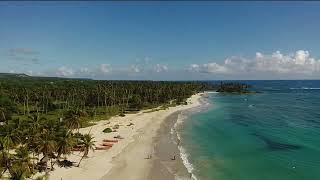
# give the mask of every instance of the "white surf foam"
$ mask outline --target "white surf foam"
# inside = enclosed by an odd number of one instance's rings
[[[174,135],[175,134],[177,138],[177,142],[173,141],[178,145],[178,147],[182,161],[188,172],[189,173],[190,173],[192,179],[197,180],[197,177],[192,173],[194,169],[194,168],[193,164],[189,161],[189,155],[186,150],[182,145],[181,147],[181,137],[179,133],[179,129],[186,119],[192,114],[200,112],[211,106],[211,103],[208,101],[202,98],[201,97],[200,102],[201,106],[187,110],[188,111],[182,111],[182,112],[178,114],[177,120],[174,125],[171,129],[171,132],[170,132],[172,135],[171,137],[175,136]],[[184,178],[175,176],[175,179],[181,180],[186,178]],[[219,93],[217,92],[205,92],[208,93]],[[189,180],[190,178],[188,177],[187,179]]]
[[[189,173],[191,174],[191,178],[195,180],[197,180],[196,176],[191,172],[195,169],[194,168],[193,166],[190,162],[188,158],[189,156],[185,149],[180,145],[178,145],[178,147],[182,161],[188,172]],[[174,132],[173,133],[175,132],[178,140],[179,141],[181,142],[181,137],[178,131],[174,131],[175,130],[183,123],[186,118],[187,120],[187,116],[182,113],[181,112],[178,116],[176,123],[174,124],[174,128],[170,129]],[[184,178],[178,177],[176,175],[175,179],[180,180],[181,180]]]
[[[320,90],[320,88],[318,87],[313,87],[315,88],[309,87],[302,87],[298,88],[291,88],[289,89],[296,90]]]
[[[197,180],[196,176],[191,172],[195,169],[194,168],[192,164],[188,159],[188,155],[189,156],[186,151],[182,146],[178,146],[180,152],[180,156],[182,160],[184,165],[187,169],[187,170],[191,175],[192,179]]]

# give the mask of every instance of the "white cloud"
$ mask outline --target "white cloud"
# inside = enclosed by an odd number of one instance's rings
[[[111,72],[111,68],[110,64],[101,64],[99,69],[100,73],[105,74]]]
[[[210,62],[212,63],[202,64],[191,64],[188,69],[189,71],[194,72],[207,73],[218,74],[222,73],[223,74],[228,73],[228,68],[222,65],[220,65],[214,62]],[[228,61],[227,63],[229,63]]]
[[[93,72],[87,67],[83,67],[78,70],[74,72],[74,75],[78,77],[88,77],[93,75],[95,73]]]
[[[82,68],[80,68],[80,73],[89,73],[90,72],[88,68],[86,67]]]
[[[42,72],[37,72],[36,75],[39,76],[44,76],[46,74],[40,73]]]
[[[200,65],[196,64],[191,64],[188,69],[189,71],[194,72],[199,72],[200,70]]]
[[[228,73],[229,69],[228,71],[228,68],[222,65],[220,65],[216,63],[212,62],[214,63],[203,64],[202,66],[202,70],[205,72],[210,73]]]
[[[33,72],[34,71],[30,70],[29,71],[28,70],[26,74],[30,76],[34,75],[33,74]]]
[[[303,64],[301,65],[305,64],[305,63],[309,58],[309,52],[307,51],[300,50],[296,52],[295,57],[295,63],[298,64]]]
[[[284,75],[308,75],[320,75],[320,60],[310,57],[309,51],[300,50],[291,55],[289,54],[282,54],[279,50],[271,54],[264,54],[257,52],[254,58],[249,59],[235,56],[227,58],[223,63],[219,64],[215,62],[212,62],[204,64],[191,64],[188,68],[189,71],[196,72],[212,74],[230,74],[234,75],[253,74],[251,75],[268,74],[281,76]]]
[[[263,54],[259,52],[256,52],[256,59],[262,59],[263,58]]]
[[[130,72],[138,73],[142,71],[142,69],[137,65],[131,65],[129,69]]]
[[[75,75],[74,74],[74,73],[73,69],[65,67],[66,66],[61,66],[63,67],[58,68],[56,72],[56,75],[59,76],[66,77]]]
[[[154,67],[154,71],[158,73],[163,72],[167,72],[168,70],[168,66],[166,65],[156,64]]]

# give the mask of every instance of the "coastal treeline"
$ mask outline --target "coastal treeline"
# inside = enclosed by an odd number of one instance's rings
[[[164,107],[187,103],[184,101],[193,94],[206,90],[210,90],[214,87],[208,83],[202,82],[165,82],[143,81],[100,81],[80,79],[31,78],[24,77],[18,77],[14,78],[0,78],[0,178],[4,176],[13,179],[23,179],[29,177],[38,172],[44,172],[48,173],[53,168],[56,163],[60,166],[74,166],[74,163],[66,160],[65,157],[76,149],[82,153],[82,158],[77,164],[78,167],[82,159],[88,155],[89,150],[95,149],[95,143],[93,137],[89,134],[82,134],[78,133],[79,128],[92,125],[96,120],[108,118],[115,115],[125,116],[125,114],[138,111],[144,109],[162,106]]]
[[[86,111],[89,115],[106,114],[110,113],[110,109],[123,113],[127,110],[139,110],[145,108],[149,108],[168,103],[173,100],[176,103],[183,103],[185,99],[197,92],[212,89],[213,86],[208,83],[201,82],[171,82],[139,81],[105,81],[83,80],[27,80],[23,78],[20,80],[10,80],[0,81],[0,93],[3,103],[7,103],[13,113],[20,115],[29,115],[36,112],[42,114],[47,114],[53,111],[62,110],[60,111],[76,110]]]
[[[247,84],[235,82],[220,82],[220,85],[217,86],[216,89],[217,92],[228,93],[232,93],[243,94],[248,93],[252,93],[254,92],[250,90],[251,86]]]

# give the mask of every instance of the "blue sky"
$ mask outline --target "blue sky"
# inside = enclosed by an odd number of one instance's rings
[[[221,79],[319,79],[320,75],[320,22],[320,2],[146,2],[10,2],[0,2],[0,72],[20,72],[34,75],[76,77],[88,77],[98,79],[152,79],[156,80]]]

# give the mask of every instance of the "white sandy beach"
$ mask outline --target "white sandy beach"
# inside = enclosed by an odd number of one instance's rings
[[[152,142],[154,137],[162,122],[171,114],[175,112],[195,107],[200,105],[199,98],[201,97],[201,93],[194,95],[188,99],[188,105],[182,105],[174,107],[170,107],[169,109],[146,113],[142,112],[135,114],[128,114],[124,117],[114,117],[108,120],[100,121],[95,125],[90,127],[80,129],[81,134],[90,132],[95,138],[97,148],[102,144],[103,139],[113,139],[114,136],[119,135],[125,138],[121,140],[108,150],[102,150],[90,151],[88,157],[82,161],[80,167],[65,168],[61,168],[55,165],[55,170],[50,173],[49,179],[56,180],[78,180],[113,179],[125,179],[129,180],[140,179],[147,179],[148,173],[151,167],[151,163],[150,159],[145,159],[150,154],[152,154],[153,148]],[[101,132],[107,127],[112,127],[117,124],[121,125],[117,131],[118,132],[106,133]],[[75,152],[66,158],[77,163],[80,159],[82,154]],[[126,126],[130,123],[135,124],[131,126]]]

